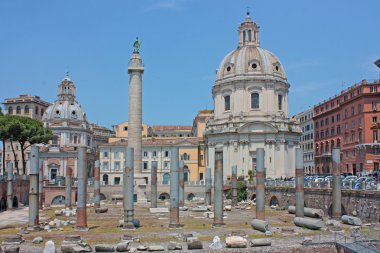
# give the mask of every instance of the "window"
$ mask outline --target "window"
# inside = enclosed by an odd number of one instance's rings
[[[330,137],[329,136],[329,132],[328,128],[325,132],[326,138]]]
[[[144,158],[148,157],[148,152],[146,151],[143,152],[143,157],[146,157]]]
[[[354,116],[355,112],[354,107],[351,107],[351,116]]]
[[[358,120],[358,125],[361,126],[362,124],[362,119],[360,117]]]
[[[164,169],[170,169],[170,162],[164,162]]]
[[[334,123],[335,118],[334,115],[331,117],[331,123]]]
[[[320,122],[320,126],[323,127],[324,125],[324,121],[322,119]]]
[[[329,118],[326,118],[325,120],[325,124],[326,126],[329,125]]]
[[[372,101],[372,110],[375,111],[377,110],[377,105],[376,101]]]
[[[360,144],[362,141],[362,133],[360,130],[358,133],[358,140]]]
[[[28,105],[25,105],[24,110],[25,115],[26,114],[29,113],[29,109],[30,109]]]
[[[9,106],[8,109],[8,114],[13,114],[13,110],[12,106]]]
[[[362,105],[360,104],[358,104],[358,113],[362,113]]]
[[[202,153],[200,156],[200,160],[203,161],[204,157]]]
[[[37,105],[35,108],[35,114],[38,115],[39,111],[39,109]]]
[[[108,170],[108,162],[103,162],[102,165],[102,169],[104,170]]]
[[[377,122],[377,117],[375,116],[373,117],[372,118],[372,123],[376,124]]]
[[[252,39],[252,37],[251,30],[248,30],[248,41],[251,41]]]
[[[372,86],[370,87],[371,93],[376,93],[377,91],[377,86]]]
[[[169,157],[169,151],[165,151],[165,157]]]
[[[243,44],[245,44],[246,38],[246,31],[243,31]]]
[[[126,126],[122,129],[125,131],[128,131],[128,126]]]
[[[119,152],[117,150],[114,154],[114,158],[118,159],[119,158],[120,158]]]
[[[378,131],[377,130],[373,130],[373,141],[376,142],[378,141]]]
[[[251,107],[252,109],[256,109],[259,108],[259,94],[257,93],[251,93]]]
[[[318,129],[319,127],[319,122],[315,122],[315,128]]]
[[[108,156],[108,152],[103,152],[103,157],[107,158]]]
[[[148,162],[143,162],[143,169],[146,170],[148,169]]]
[[[341,129],[339,124],[337,127],[337,135],[340,135],[341,133]]]
[[[225,111],[229,111],[230,109],[230,96],[228,95],[224,97],[225,109]]]
[[[157,152],[155,151],[153,151],[152,155],[153,157],[157,157]]]
[[[41,108],[41,115],[42,117],[44,113],[44,109],[42,108]]]
[[[337,116],[337,122],[340,122],[340,114],[337,114],[336,118]]]
[[[348,128],[348,123],[346,121],[345,126],[345,130],[349,129]]]
[[[282,102],[283,98],[283,96],[282,95],[278,95],[278,110],[282,110],[283,109],[282,106],[283,108],[282,104],[283,100]]]
[[[21,108],[22,107],[18,106],[16,108],[16,114],[21,114]]]
[[[115,177],[114,180],[114,185],[119,185],[120,183],[120,177]]]
[[[118,161],[114,162],[114,169],[115,171],[119,171],[120,169],[120,163],[121,162]]]
[[[355,142],[356,141],[355,138],[355,132],[354,132],[352,133],[351,134],[351,142]]]
[[[334,136],[335,134],[335,129],[333,128],[331,128],[331,136]]]
[[[345,109],[345,119],[348,118],[348,109]]]

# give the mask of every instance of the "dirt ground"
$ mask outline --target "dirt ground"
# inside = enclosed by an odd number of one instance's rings
[[[347,225],[342,225],[339,233],[331,232],[331,227],[318,231],[294,226],[293,221],[294,216],[284,210],[266,209],[266,219],[272,226],[271,247],[251,248],[246,250],[226,249],[215,251],[208,249],[214,237],[218,235],[225,246],[225,237],[235,230],[246,234],[248,240],[256,238],[266,238],[265,234],[251,228],[250,222],[255,216],[255,206],[248,206],[251,210],[235,208],[228,212],[224,220],[226,226],[219,228],[212,227],[213,219],[205,218],[202,212],[191,212],[191,208],[197,206],[197,202],[188,202],[189,211],[180,211],[180,223],[184,226],[178,229],[168,229],[169,214],[150,214],[149,210],[150,204],[135,204],[135,218],[141,221],[141,227],[135,230],[122,230],[118,225],[123,213],[121,202],[102,202],[102,207],[108,207],[108,213],[96,214],[93,207],[87,208],[89,232],[77,232],[74,225],[65,226],[62,230],[54,229],[50,232],[46,231],[32,232],[22,235],[25,240],[21,245],[20,252],[43,252],[43,248],[46,241],[53,240],[57,248],[57,252],[60,252],[60,246],[65,236],[71,234],[80,234],[82,239],[93,247],[100,243],[113,244],[118,243],[123,235],[127,234],[137,238],[139,242],[130,243],[131,247],[155,245],[161,245],[166,247],[169,241],[181,242],[185,253],[189,252],[183,239],[183,234],[191,234],[197,237],[202,241],[204,250],[193,251],[196,252],[274,252],[274,249],[284,249],[294,247],[302,248],[301,243],[305,237],[311,237],[315,243],[352,240],[350,236],[352,228]],[[0,213],[0,243],[9,235],[13,235],[21,232],[22,228],[26,228],[27,220],[17,211],[12,212]],[[362,237],[380,239],[380,224],[372,224],[367,226],[361,226]],[[54,217],[54,211],[63,207],[54,207],[41,211],[41,222],[48,222],[56,218],[63,220],[76,220],[76,217]],[[41,235],[45,241],[40,244],[32,244],[32,239]],[[160,201],[158,207],[169,207],[168,202]],[[12,219],[16,219],[20,218],[19,223],[12,224]],[[4,222],[9,219],[11,222]]]

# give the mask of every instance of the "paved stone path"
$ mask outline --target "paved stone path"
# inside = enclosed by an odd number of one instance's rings
[[[0,213],[0,229],[5,227],[14,226],[20,225],[28,223],[29,208],[27,207],[21,207],[23,208],[19,208],[9,211],[5,211]]]

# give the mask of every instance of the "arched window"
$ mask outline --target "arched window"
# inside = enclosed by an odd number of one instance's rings
[[[77,144],[78,140],[78,138],[75,134],[74,139],[74,144]]]
[[[256,109],[259,108],[259,94],[257,93],[251,93],[251,107],[252,109]]]
[[[39,109],[37,105],[35,108],[35,114],[38,115],[39,111]]]
[[[251,41],[252,39],[252,37],[251,30],[248,30],[248,41]]]
[[[58,136],[56,135],[54,135],[52,139],[52,143],[53,145],[57,145],[58,143]]]
[[[282,110],[283,108],[283,96],[282,95],[278,95],[278,110]]]
[[[16,108],[16,114],[21,114],[21,108],[22,107],[18,106]]]
[[[243,45],[245,45],[246,37],[246,31],[243,31]]]
[[[24,112],[25,110],[25,114],[29,113],[29,106],[27,105],[25,105]]]
[[[226,95],[224,98],[225,107],[225,111],[229,111],[230,109],[230,95]]]
[[[12,106],[9,106],[8,109],[8,114],[13,114],[13,110]]]

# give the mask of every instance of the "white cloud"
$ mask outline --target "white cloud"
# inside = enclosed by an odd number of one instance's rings
[[[172,10],[179,9],[181,8],[181,4],[185,1],[177,0],[158,0],[146,7],[145,11],[163,10]]]

